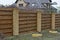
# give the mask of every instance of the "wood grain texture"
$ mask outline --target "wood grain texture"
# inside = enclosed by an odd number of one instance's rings
[[[12,9],[10,9],[0,8],[0,33],[2,33],[6,35],[7,36],[12,36],[13,30],[13,24],[12,26],[13,22],[13,16]]]
[[[56,15],[55,20],[56,20],[55,24],[56,28],[60,27],[60,14],[56,14],[55,17]]]
[[[36,30],[37,26],[37,14],[35,13],[30,13],[24,12],[26,13],[19,13],[19,30],[20,28],[19,33],[23,33],[32,31],[36,31],[37,29]]]
[[[51,29],[51,14],[42,14],[42,18],[41,16],[42,19],[41,20],[42,30],[47,29]]]

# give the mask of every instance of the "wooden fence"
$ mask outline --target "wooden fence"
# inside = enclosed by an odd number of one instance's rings
[[[36,31],[37,25],[37,14],[35,13],[25,13],[27,12],[23,13],[20,12],[19,15],[19,31],[20,33],[24,32],[35,31]]]
[[[12,35],[13,31],[13,13],[12,9],[0,9],[0,33],[4,33],[6,35]]]
[[[24,12],[19,10],[15,8],[0,8],[0,33],[2,33],[9,36],[10,34],[10,36],[13,35],[19,35],[20,33],[33,32],[41,32],[41,30],[50,29],[56,30],[55,29],[55,28],[60,27],[60,14],[51,13],[53,14],[46,13],[46,14],[41,12],[41,11],[34,12],[28,11],[30,12],[24,11]]]

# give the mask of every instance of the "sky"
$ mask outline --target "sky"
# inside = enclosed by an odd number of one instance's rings
[[[55,7],[60,7],[60,0],[52,0],[52,1],[57,3],[58,4],[53,6]]]
[[[10,5],[14,3],[16,0],[0,0],[0,4],[6,5]],[[54,5],[54,7],[59,7],[60,5],[60,0],[52,0],[53,2],[57,2],[57,5]]]
[[[6,5],[10,5],[14,3],[16,0],[0,0],[0,4]]]

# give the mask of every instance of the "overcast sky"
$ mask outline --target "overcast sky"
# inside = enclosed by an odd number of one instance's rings
[[[57,5],[54,5],[54,7],[59,7],[60,5],[60,0],[52,0],[53,2],[57,2]]]
[[[14,3],[16,0],[0,0],[0,4],[6,5],[10,5]]]
[[[14,3],[16,0],[0,0],[0,4],[7,5],[5,4],[9,5],[10,3],[10,5]],[[60,0],[52,0],[53,2],[57,2],[57,6],[56,4],[55,7],[60,6]]]

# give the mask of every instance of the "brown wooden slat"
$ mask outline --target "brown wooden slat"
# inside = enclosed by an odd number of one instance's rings
[[[26,31],[31,30],[35,30],[35,28],[28,28],[19,30],[20,31]]]
[[[22,34],[32,32],[37,32],[36,29],[34,29],[32,30],[22,31],[18,32],[21,34],[24,33]]]
[[[20,29],[32,28],[32,27],[36,29],[38,27],[34,26],[31,27],[30,25],[29,27],[25,26],[24,27],[20,27]]]
[[[18,16],[36,16],[36,14],[32,13],[33,14],[29,13],[24,13],[26,14],[21,14]]]
[[[42,30],[49,29],[51,29],[49,25],[49,28],[48,26],[46,27],[42,27]]]
[[[10,37],[13,33],[13,10],[9,8],[0,8],[0,32],[6,35],[10,35]]]
[[[0,24],[11,23],[13,22],[10,20],[6,20],[2,21],[1,19]]]
[[[0,8],[0,12],[1,10],[4,11],[12,11],[14,9],[12,8]]]
[[[0,19],[12,19],[12,16],[0,16]]]
[[[42,26],[50,26],[50,24],[42,24]]]
[[[36,22],[30,23],[32,22],[21,22],[20,25],[25,25],[34,24],[38,24]]]
[[[21,21],[36,21],[36,19],[25,19],[23,20],[18,20]]]
[[[0,32],[3,33],[12,32],[12,29],[0,29]]]
[[[4,28],[8,29],[6,28],[12,28],[12,25],[0,25],[0,29],[6,29]]]
[[[12,36],[13,35],[12,32],[7,32],[9,33],[4,33],[5,36]]]
[[[22,30],[32,28],[36,29],[38,27],[34,26],[29,26],[31,27],[20,27],[20,30],[24,29]]]
[[[60,23],[56,23],[56,25],[60,25]]]
[[[33,17],[29,18],[21,18],[18,20],[36,20],[36,17],[32,18]]]
[[[47,23],[51,23],[51,21],[43,21],[42,24]]]
[[[49,29],[51,28],[51,14],[42,14],[42,21],[41,19],[42,24],[41,27],[42,25],[42,30]]]
[[[60,25],[55,25],[56,27],[60,27]]]
[[[18,17],[21,18],[37,18],[37,16],[20,16],[22,17]]]
[[[36,32],[37,27],[36,29],[37,25],[37,14],[33,13],[19,13],[19,24],[20,28],[19,26],[20,32],[20,33],[29,32],[30,31],[34,31],[35,30]]]
[[[19,22],[19,24],[31,24],[32,23],[33,24],[38,22],[35,21],[22,21],[24,22]]]
[[[7,15],[11,16],[12,14],[12,12],[0,12],[0,16],[7,16]]]
[[[36,24],[30,24],[26,25],[27,24],[23,25],[20,25],[20,27],[29,27],[36,26]]]
[[[56,15],[55,19],[56,17],[55,22],[56,20],[55,24],[56,28],[59,27],[60,27],[60,14],[56,14],[55,17]]]

